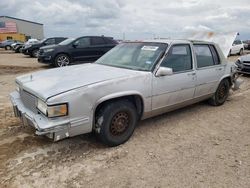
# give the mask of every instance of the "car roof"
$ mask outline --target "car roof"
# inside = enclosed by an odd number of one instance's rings
[[[180,39],[156,39],[152,40],[145,40],[141,42],[155,42],[159,43],[174,44],[179,44],[186,43],[201,44],[215,44],[212,42],[202,41],[196,40]]]

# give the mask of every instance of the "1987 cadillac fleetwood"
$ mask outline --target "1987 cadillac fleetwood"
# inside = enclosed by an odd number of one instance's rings
[[[153,40],[153,41],[122,43],[114,48],[94,63],[73,66],[43,71],[21,76],[16,79],[17,89],[10,95],[16,116],[22,119],[24,123],[35,128],[37,135],[45,135],[56,141],[69,137],[95,131],[102,142],[110,146],[115,146],[126,142],[132,134],[139,120],[148,118],[207,99],[214,106],[222,105],[227,99],[231,87],[238,88],[238,83],[235,75],[236,69],[234,65],[227,62],[219,47],[215,43],[184,40]]]

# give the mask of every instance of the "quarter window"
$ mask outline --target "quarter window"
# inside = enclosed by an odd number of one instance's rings
[[[173,72],[178,72],[187,71],[192,69],[192,61],[191,50],[189,45],[175,45],[169,50],[168,54],[163,61],[161,65],[161,66],[171,68],[173,69]]]
[[[213,45],[210,45],[210,48],[213,56],[214,62],[215,66],[216,65],[220,64],[220,59],[218,53],[216,49]]]

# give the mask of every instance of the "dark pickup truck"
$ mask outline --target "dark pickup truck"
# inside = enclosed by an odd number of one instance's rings
[[[27,45],[22,48],[22,53],[25,55],[30,55],[32,57],[37,57],[38,55],[39,48],[45,46],[49,45],[53,45],[58,44],[68,38],[62,37],[50,37],[52,38],[47,38],[42,40],[41,42]]]

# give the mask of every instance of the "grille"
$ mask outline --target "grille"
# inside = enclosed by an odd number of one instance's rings
[[[250,61],[243,61],[244,66],[249,67],[250,67]]]
[[[30,110],[35,113],[37,112],[36,105],[36,101],[37,101],[36,97],[32,95],[24,90],[20,90],[20,96],[23,103],[25,107],[29,109]]]

